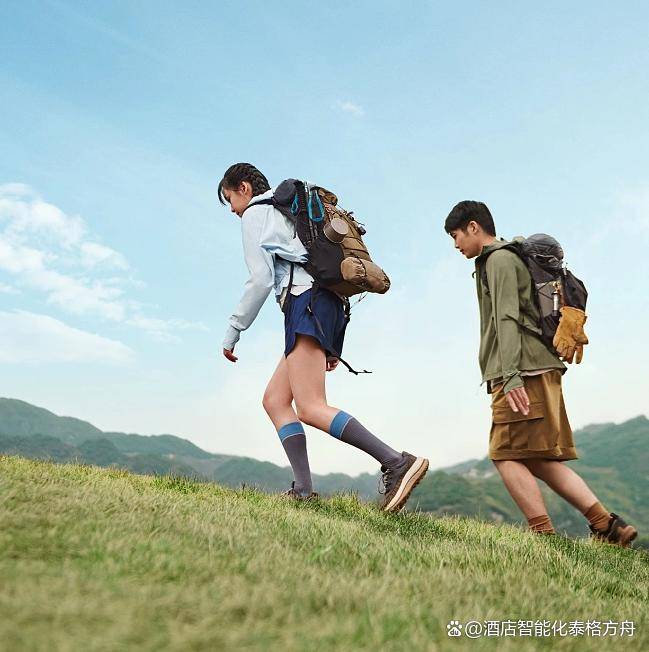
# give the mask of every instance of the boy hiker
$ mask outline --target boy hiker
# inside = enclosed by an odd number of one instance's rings
[[[577,459],[572,433],[565,409],[561,385],[562,376],[566,369],[558,354],[547,346],[538,335],[539,313],[535,300],[531,276],[525,263],[514,251],[504,248],[507,242],[496,238],[494,221],[486,204],[475,201],[462,201],[453,208],[445,222],[445,230],[453,238],[456,248],[468,259],[475,258],[475,275],[480,316],[480,337],[479,360],[483,379],[492,398],[492,421],[489,444],[489,457],[494,463],[508,491],[527,519],[531,530],[537,533],[555,534],[536,478],[543,480],[551,489],[581,512],[588,521],[593,538],[625,547],[637,537],[637,530],[615,514],[607,511],[581,477],[562,462]],[[578,363],[584,349],[578,340],[563,358],[571,363],[576,349]],[[580,328],[586,319],[584,314],[576,325]],[[582,341],[588,342],[581,329]]]

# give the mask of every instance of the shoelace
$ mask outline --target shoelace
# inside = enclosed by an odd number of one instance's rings
[[[386,467],[382,467],[382,474],[378,482],[378,486],[377,490],[380,495],[385,495],[389,490],[389,486],[391,483],[392,468],[386,468],[384,472],[383,469]]]

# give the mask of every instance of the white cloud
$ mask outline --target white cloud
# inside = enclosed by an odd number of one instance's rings
[[[11,183],[0,185],[0,269],[16,277],[16,284],[44,293],[46,302],[72,314],[79,315],[96,316],[108,321],[125,323],[146,332],[157,340],[172,340],[174,331],[191,329],[208,330],[203,324],[194,324],[178,319],[165,320],[146,316],[140,303],[125,296],[125,285],[142,289],[143,283],[125,273],[130,271],[129,263],[121,253],[90,238],[89,228],[81,217],[68,215],[56,206],[42,200],[35,191],[25,184]]]
[[[338,100],[335,105],[338,110],[351,114],[357,117],[361,117],[365,115],[365,111],[363,107],[353,102],[349,101]]]
[[[45,253],[36,249],[18,244],[14,244],[6,240],[0,233],[0,268],[11,274],[21,274],[41,270],[44,268],[44,262],[46,257]]]
[[[115,269],[128,270],[129,266],[126,260],[121,254],[110,248],[94,242],[86,242],[81,244],[82,260],[83,267],[91,268],[101,266],[107,266]]]
[[[17,243],[13,243],[0,233],[0,269],[17,276],[17,281],[23,285],[44,292],[48,303],[55,305],[68,312],[80,315],[91,314],[113,321],[122,321],[125,315],[125,307],[119,299],[123,290],[108,285],[100,280],[93,280],[86,277],[76,277],[48,268],[46,263],[56,261],[55,255]]]
[[[173,331],[180,330],[194,330],[207,332],[209,330],[207,326],[200,322],[189,322],[185,320],[178,319],[164,320],[140,316],[136,316],[127,320],[128,324],[145,330],[160,341],[178,341],[177,337],[173,335]]]
[[[47,292],[47,302],[73,314],[82,315],[90,314],[97,315],[106,320],[118,322],[125,320],[126,308],[120,298],[123,293],[121,289],[108,286],[103,283],[85,278],[78,279],[55,271],[41,270],[27,275],[31,285]]]
[[[19,290],[9,285],[0,282],[0,293],[5,294],[19,294]]]
[[[10,183],[0,184],[0,195],[5,196],[19,196],[17,197],[28,196],[33,194],[31,188],[26,184],[14,182]]]
[[[0,363],[41,363],[45,362],[66,363],[72,362],[87,363],[103,363],[123,365],[131,361],[134,355],[133,351],[123,343],[71,327],[58,320],[46,315],[20,311],[0,312]]]
[[[8,224],[4,232],[5,237],[10,240],[19,241],[29,238],[43,242],[54,242],[67,249],[81,242],[87,230],[85,223],[80,217],[67,215],[57,207],[42,200],[27,186],[23,184],[6,184],[0,187],[0,220],[7,220]]]

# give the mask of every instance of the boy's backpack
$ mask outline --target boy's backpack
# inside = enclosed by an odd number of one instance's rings
[[[279,210],[295,224],[296,232],[308,253],[308,259],[304,266],[319,286],[335,292],[344,298],[365,292],[383,294],[390,288],[390,281],[384,271],[372,261],[362,237],[366,233],[364,226],[355,220],[352,213],[340,208],[335,194],[321,187],[294,179],[287,179],[278,185],[272,198],[251,204],[270,204]]]
[[[532,281],[533,296],[539,312],[540,320],[541,339],[552,352],[556,353],[553,341],[560,319],[560,308],[567,305],[585,311],[588,293],[583,282],[570,272],[563,263],[564,253],[562,247],[556,239],[546,234],[536,234],[526,238],[518,237],[501,248],[511,250],[522,259],[530,273]],[[488,294],[489,290],[485,261],[481,266],[481,280]]]

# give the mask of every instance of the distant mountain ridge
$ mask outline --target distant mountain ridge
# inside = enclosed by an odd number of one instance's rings
[[[56,415],[48,410],[17,399],[0,398],[0,453],[21,455],[32,458],[49,459],[60,462],[76,460],[101,466],[114,465],[140,473],[173,473],[204,480],[214,481],[237,488],[243,484],[271,491],[285,490],[289,487],[293,477],[290,467],[283,467],[246,457],[209,453],[187,440],[170,434],[144,435],[102,431],[86,421],[70,417]],[[313,475],[322,493],[333,493],[343,490],[356,492],[365,499],[376,494],[377,477],[367,473],[354,477],[339,472],[325,475]]]
[[[118,466],[138,473],[182,475],[202,480],[214,481],[231,487],[254,486],[267,491],[281,491],[289,486],[293,476],[290,468],[245,457],[209,453],[185,439],[168,434],[147,436],[114,432],[104,432],[87,422],[71,417],[60,417],[47,410],[16,399],[0,398],[0,453],[62,462],[74,460],[102,466]],[[579,459],[568,464],[583,476],[604,504],[635,524],[640,530],[639,545],[649,547],[649,420],[643,415],[622,423],[591,424],[574,433]],[[470,460],[428,473],[413,495],[408,507],[438,514],[460,514],[501,522],[522,522],[522,517],[488,458]],[[377,476],[366,473],[356,477],[340,473],[314,476],[315,487],[324,495],[348,490],[365,499],[376,498]],[[541,483],[548,508],[556,528],[571,535],[586,534],[584,518],[578,512]]]
[[[155,451],[164,454],[186,455],[200,459],[206,459],[214,456],[187,440],[168,434],[146,436],[116,432],[104,432],[90,423],[73,417],[59,416],[45,409],[17,399],[0,398],[0,434],[9,434],[15,436],[29,436],[37,434],[47,434],[74,446],[89,440],[109,437],[123,453],[151,452],[151,442],[155,441]]]

